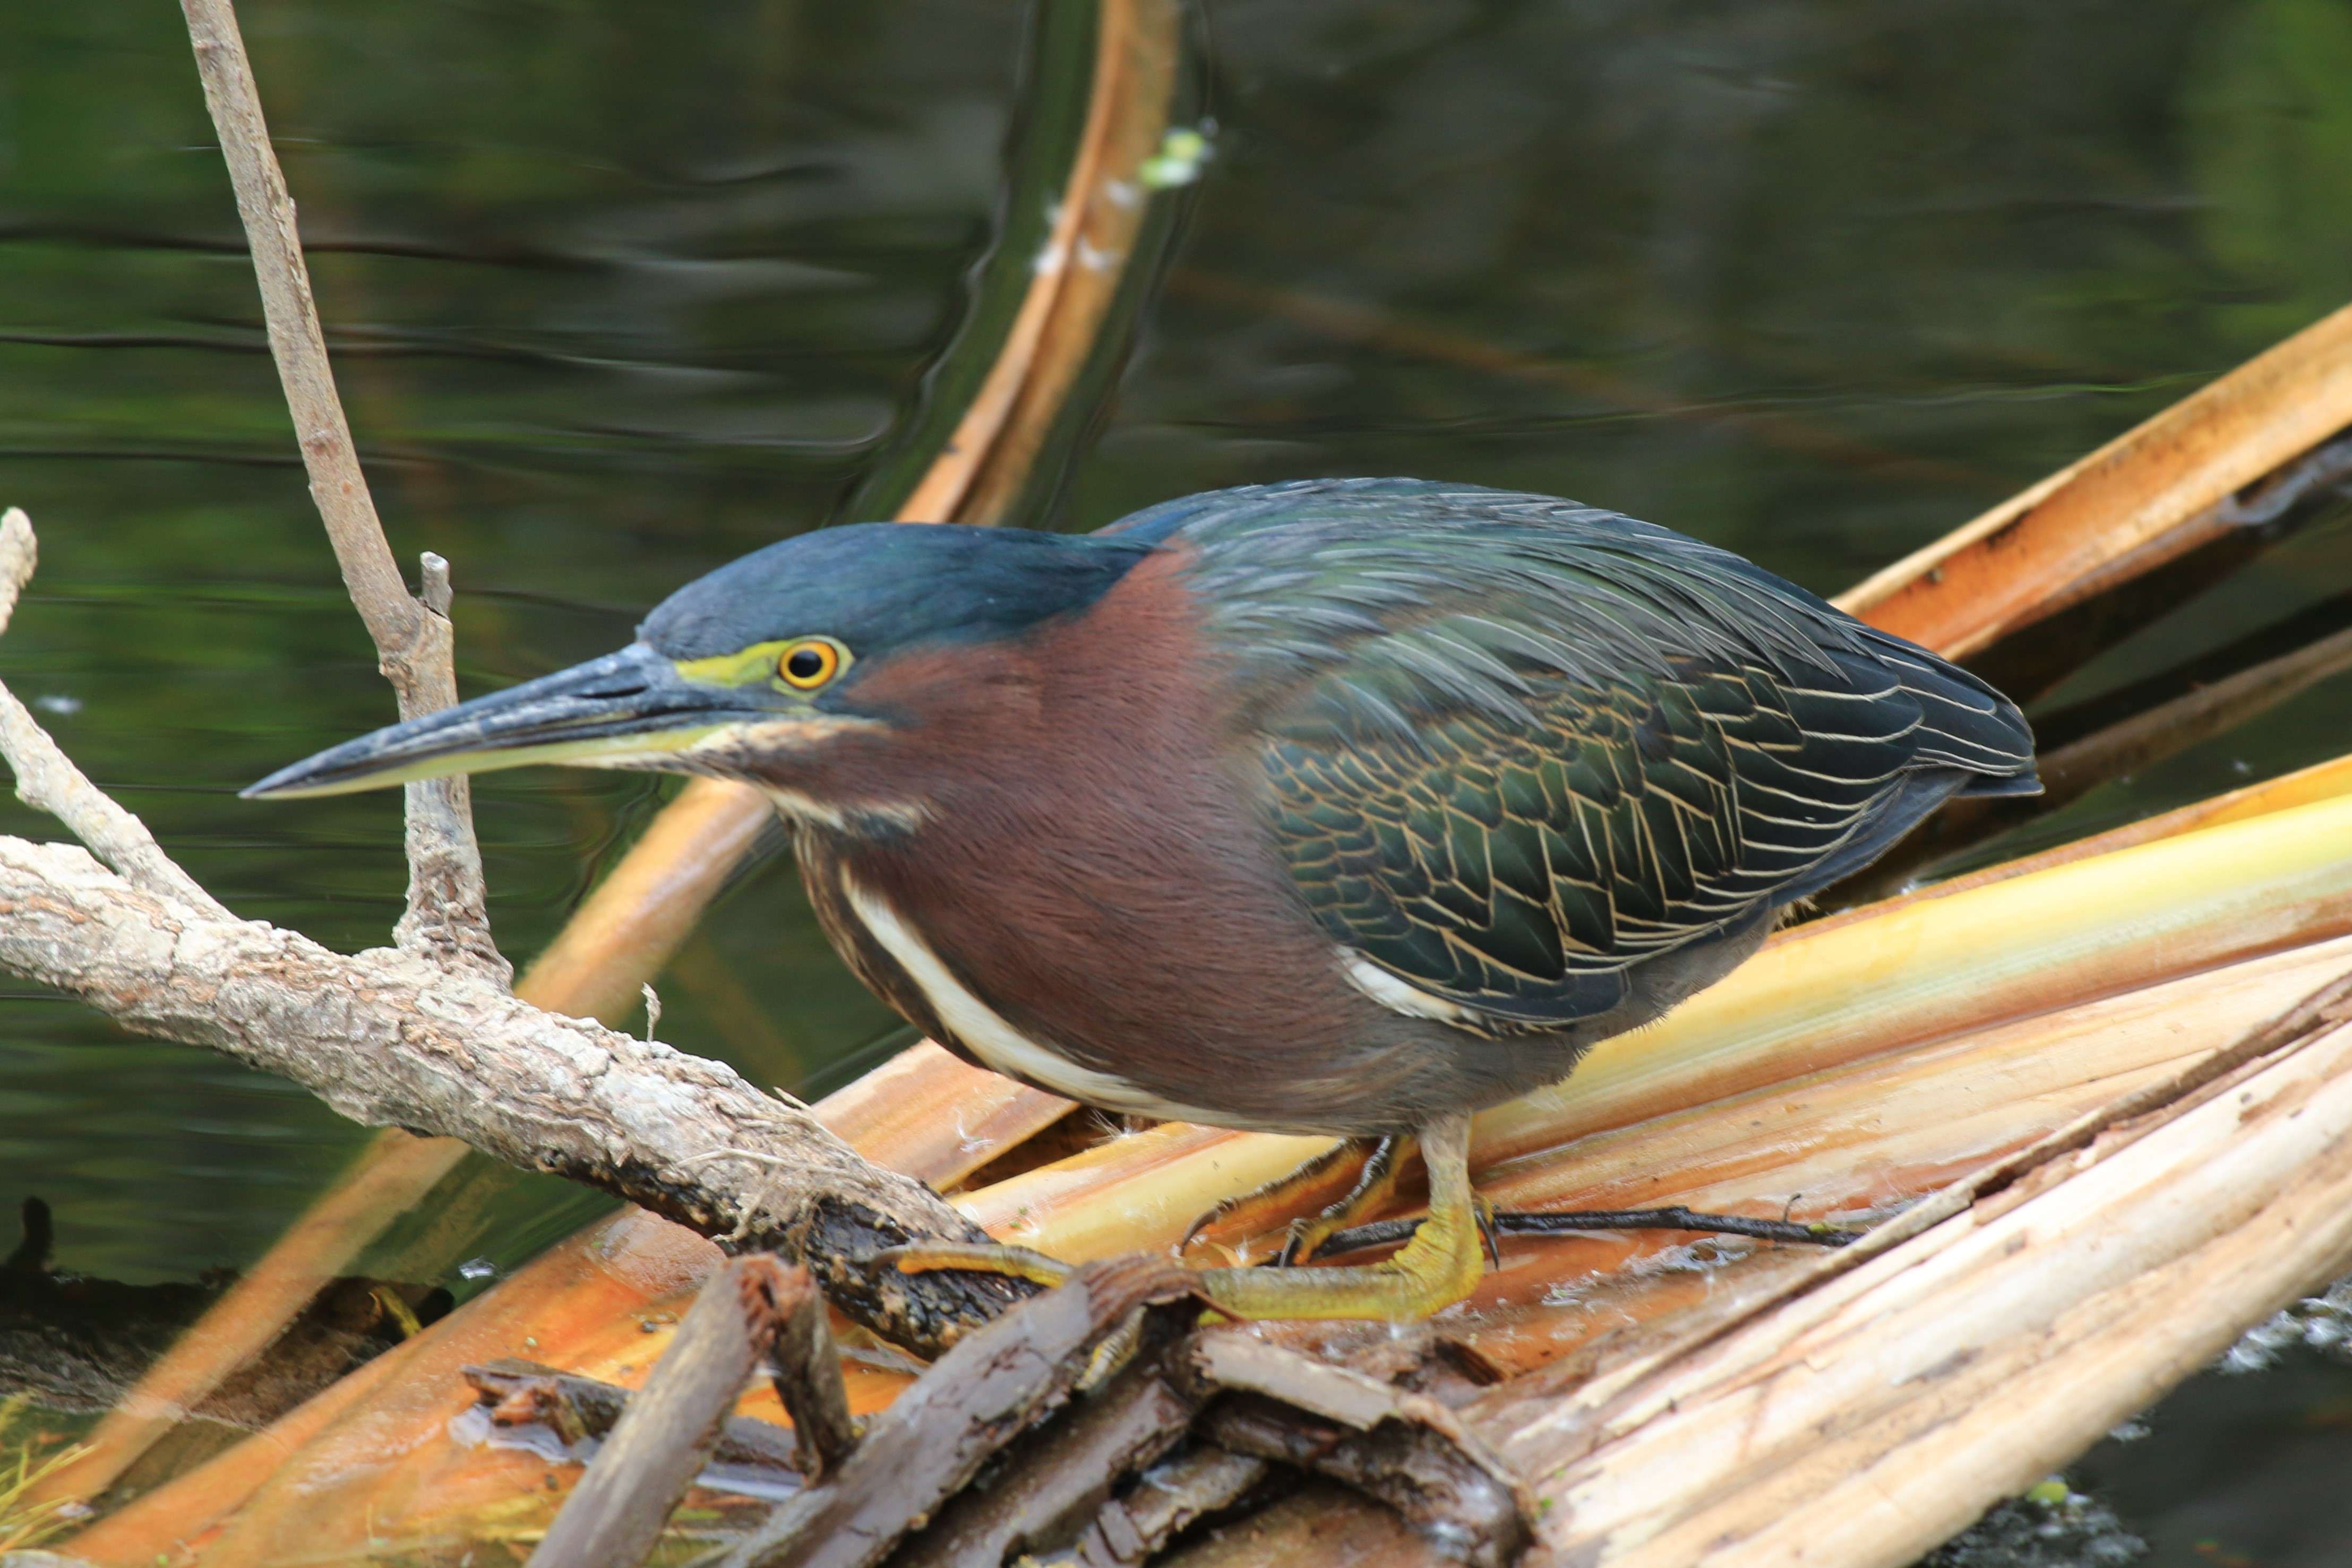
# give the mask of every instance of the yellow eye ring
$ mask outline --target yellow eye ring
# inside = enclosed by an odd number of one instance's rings
[[[777,661],[778,676],[784,684],[797,690],[809,691],[824,685],[838,674],[842,662],[841,653],[834,644],[821,640],[808,639],[791,644],[780,654]]]

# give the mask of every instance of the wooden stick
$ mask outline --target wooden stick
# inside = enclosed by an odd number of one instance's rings
[[[854,1450],[860,1437],[859,1427],[850,1412],[845,1386],[829,1325],[826,1302],[803,1265],[780,1269],[772,1290],[779,1317],[768,1363],[773,1386],[793,1423],[803,1474],[814,1482],[836,1469]]]
[[[1135,1257],[1087,1265],[1066,1284],[965,1337],[871,1426],[856,1451],[831,1477],[782,1505],[761,1529],[725,1553],[721,1568],[869,1568],[955,1495],[988,1458],[1079,1383],[1095,1348],[1146,1305],[1187,1299],[1192,1288],[1188,1273],[1164,1260]]]
[[[368,630],[404,718],[415,717],[455,703],[446,563],[427,558],[425,601],[410,596],[393,557],[362,470],[330,368],[289,193],[273,150],[231,0],[182,0],[196,63],[253,257],[268,338],[317,506],[354,606]],[[411,890],[399,936],[410,946],[505,977],[509,973],[488,932],[483,875],[463,776],[405,785]]]
[[[734,1259],[712,1274],[645,1387],[631,1399],[530,1560],[528,1568],[635,1568],[651,1552],[674,1509],[709,1460],[721,1424],[766,1356],[787,1313],[815,1296],[804,1270],[794,1279],[769,1257]]]

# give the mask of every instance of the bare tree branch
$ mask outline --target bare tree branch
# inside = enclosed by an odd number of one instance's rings
[[[799,1107],[759,1092],[729,1068],[585,1021],[541,1012],[476,976],[450,974],[419,956],[388,948],[346,956],[266,923],[240,921],[113,875],[79,848],[0,837],[0,967],[67,991],[137,1032],[205,1046],[301,1084],[352,1120],[451,1136],[515,1166],[561,1174],[604,1188],[705,1232],[802,1251],[836,1241],[847,1225],[969,1239],[981,1234],[920,1183],[871,1167]],[[947,1322],[919,1298],[939,1276],[907,1275],[908,1299],[871,1325],[890,1335],[936,1344]],[[821,1276],[857,1270],[842,1256],[811,1256]]]
[[[354,606],[366,626],[404,719],[455,703],[446,564],[428,557],[425,601],[409,595],[383,530],[332,378],[298,232],[295,209],[272,147],[231,0],[182,0],[199,72],[252,254],[270,344],[317,506]],[[437,952],[447,961],[488,969],[504,980],[510,972],[489,937],[480,858],[471,822],[469,788],[463,777],[407,784],[407,849],[411,873],[408,909],[397,934],[402,946]]]
[[[495,1158],[595,1185],[698,1229],[804,1257],[839,1305],[889,1338],[935,1347],[1013,1295],[973,1276],[861,1270],[860,1257],[895,1235],[985,1239],[920,1183],[870,1166],[800,1107],[759,1092],[729,1068],[585,1021],[539,1011],[478,975],[449,972],[421,956],[392,948],[340,956],[292,932],[242,920],[114,875],[78,847],[0,837],[0,967],[73,995],[136,1032],[205,1046],[301,1084],[350,1119],[457,1138]]]

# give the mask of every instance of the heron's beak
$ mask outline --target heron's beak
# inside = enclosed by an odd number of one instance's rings
[[[342,793],[457,773],[474,773],[539,763],[662,768],[663,762],[725,727],[788,719],[799,705],[762,688],[712,685],[687,679],[670,659],[640,642],[622,651],[421,718],[391,726],[283,768],[242,791],[243,797],[279,799]]]

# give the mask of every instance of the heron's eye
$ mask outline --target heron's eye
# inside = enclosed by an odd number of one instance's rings
[[[813,690],[826,684],[837,674],[841,664],[841,653],[832,643],[816,640],[808,640],[793,643],[783,651],[778,661],[779,674],[788,685],[800,690]]]

